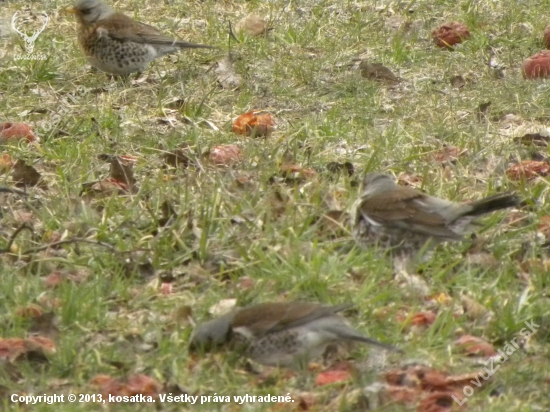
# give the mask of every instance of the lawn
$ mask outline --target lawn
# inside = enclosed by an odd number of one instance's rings
[[[550,411],[550,369],[548,275],[550,264],[546,242],[550,236],[548,162],[550,82],[522,78],[522,60],[544,49],[542,38],[550,1],[335,1],[211,1],[164,2],[121,0],[112,6],[179,39],[220,47],[214,50],[188,50],[158,59],[138,77],[116,78],[91,70],[76,42],[76,22],[64,9],[71,4],[55,0],[29,3],[0,0],[0,122],[27,123],[41,142],[0,142],[0,159],[29,164],[41,175],[38,184],[17,187],[26,194],[0,192],[0,339],[0,398],[11,410],[181,410],[442,411]],[[405,353],[387,355],[367,346],[343,349],[298,373],[262,367],[229,352],[189,354],[188,345],[193,325],[210,319],[231,298],[240,306],[272,301],[309,301],[327,304],[356,303],[345,316],[355,328],[372,338],[401,347]],[[346,215],[357,196],[364,172],[390,172],[402,183],[455,202],[474,200],[499,192],[514,191],[526,200],[521,208],[485,216],[474,240],[438,246],[435,256],[407,278],[395,275],[390,260],[382,251],[355,247]],[[155,404],[67,403],[68,394],[130,393],[132,384],[146,392],[231,397],[231,402],[194,404],[156,400]],[[21,36],[10,31],[13,13],[29,13],[45,12],[50,19],[29,53]],[[255,109],[271,114],[277,127],[267,136],[252,137],[232,131],[234,118]],[[499,369],[479,386],[469,382],[483,367],[492,351],[506,350],[527,322],[539,325],[536,332],[498,362]],[[436,47],[430,33],[434,28],[455,20],[467,25],[472,36],[452,50]],[[362,60],[385,65],[402,81],[392,82],[363,77],[358,67]],[[428,402],[442,376],[449,380],[437,390],[461,394],[466,383],[473,391],[464,403]],[[237,32],[237,23],[252,12],[266,20],[270,30],[260,36]],[[65,395],[65,403],[25,405],[10,401],[11,395]],[[241,153],[228,165],[218,165],[214,155],[221,145],[237,145]],[[295,403],[234,402],[233,396],[290,396]],[[315,379],[344,365],[346,379],[322,386]],[[17,174],[0,162],[0,187],[16,188]],[[541,175],[510,172],[525,160]],[[221,79],[228,73],[240,77],[240,87],[232,87]],[[47,346],[13,339],[46,338]],[[21,20],[20,27],[38,27],[33,20]],[[122,163],[123,183],[113,178]]]

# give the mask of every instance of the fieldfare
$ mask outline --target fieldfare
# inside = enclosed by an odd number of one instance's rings
[[[487,213],[519,205],[520,200],[516,195],[507,193],[498,194],[470,203],[457,203],[427,195],[411,188],[399,186],[390,175],[379,173],[368,173],[362,182],[361,195],[352,207],[353,236],[359,245],[370,246],[376,245],[392,251],[394,257],[402,260],[401,264],[417,254],[422,250],[429,251],[439,243],[450,241],[459,241],[476,226],[476,218]]]
[[[136,21],[122,13],[116,12],[108,5],[99,0],[82,0],[73,7],[66,9],[71,13],[76,15],[78,26],[78,41],[90,64],[100,70],[115,75],[126,75],[144,70],[150,62],[157,58],[184,48],[215,48],[207,45],[190,43],[169,38],[163,35],[155,28],[146,24]]]
[[[207,350],[214,346],[227,345],[253,360],[265,365],[294,368],[305,365],[307,361],[323,355],[328,345],[343,342],[360,342],[377,346],[391,351],[401,351],[394,347],[363,336],[348,325],[338,312],[348,309],[351,305],[324,306],[312,303],[292,302],[288,303],[264,303],[237,310],[198,326],[191,337],[190,350],[201,349]]]

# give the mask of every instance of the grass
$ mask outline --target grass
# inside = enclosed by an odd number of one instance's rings
[[[550,82],[522,80],[521,61],[540,50],[548,1],[498,2],[455,1],[369,2],[245,2],[191,1],[179,4],[123,0],[115,8],[185,40],[220,46],[220,51],[187,51],[155,61],[139,81],[113,80],[100,73],[90,73],[76,43],[74,20],[60,11],[69,4],[46,0],[32,9],[49,13],[49,26],[36,40],[35,51],[47,55],[46,61],[14,60],[12,55],[25,53],[20,36],[6,37],[0,47],[0,120],[25,121],[41,136],[40,148],[18,145],[0,147],[0,152],[35,163],[49,189],[30,188],[28,198],[0,197],[0,247],[4,247],[27,211],[34,233],[22,232],[16,239],[17,250],[1,255],[0,337],[26,337],[33,324],[15,313],[32,303],[55,313],[57,323],[56,352],[45,365],[22,360],[0,372],[1,393],[98,393],[89,381],[98,374],[123,377],[142,372],[164,383],[177,383],[194,394],[253,395],[314,393],[316,410],[334,410],[330,403],[340,391],[351,391],[380,379],[378,369],[365,367],[369,349],[353,350],[353,359],[363,372],[346,387],[320,387],[279,376],[260,384],[256,376],[244,371],[244,360],[224,353],[191,358],[186,348],[192,326],[178,314],[190,307],[196,323],[209,318],[208,309],[222,299],[235,298],[243,305],[275,300],[301,300],[335,304],[350,301],[357,303],[349,321],[366,335],[401,346],[407,355],[390,359],[393,366],[416,360],[456,374],[479,370],[479,365],[452,346],[459,332],[476,335],[501,348],[531,319],[542,326],[527,348],[517,351],[463,407],[473,411],[536,411],[548,409],[548,258],[536,233],[540,217],[547,215],[548,180],[510,181],[504,171],[518,160],[549,155],[546,148],[527,147],[513,141],[514,136],[547,130]],[[522,225],[510,225],[501,213],[487,218],[480,234],[497,265],[478,265],[464,261],[469,243],[442,246],[420,275],[433,295],[446,292],[453,302],[437,306],[438,318],[429,329],[415,334],[397,315],[426,311],[426,301],[394,278],[389,260],[379,258],[375,251],[357,249],[347,231],[335,238],[314,223],[328,208],[325,201],[330,194],[341,209],[351,206],[357,195],[357,183],[363,172],[376,170],[420,176],[425,192],[457,201],[480,198],[498,191],[515,190],[531,201]],[[108,176],[108,166],[96,157],[102,153],[137,156],[135,174],[140,188],[135,194],[82,200],[82,184]],[[273,30],[263,37],[240,36],[241,43],[230,42],[235,69],[245,81],[239,91],[219,88],[212,66],[227,54],[228,26],[252,12],[267,18]],[[200,164],[203,152],[219,144],[239,144],[245,160],[233,168],[198,167],[166,169],[161,154],[185,143],[191,146],[191,156]],[[230,123],[237,115],[253,109],[267,109],[276,119],[277,129],[269,139],[251,139],[233,134]],[[473,37],[451,53],[435,48],[429,32],[440,23],[457,20],[469,25]],[[384,64],[405,80],[392,88],[362,77],[351,63],[360,56]],[[296,185],[273,180],[287,152],[296,164],[317,170],[318,175]],[[96,239],[115,249],[82,243],[22,256],[21,251],[47,243],[53,233]],[[487,323],[461,313],[460,296],[465,294],[495,314]],[[52,289],[42,279],[56,270],[81,274],[81,282],[67,281]],[[448,145],[467,150],[456,162],[442,164],[431,157]],[[31,405],[32,410],[99,410],[98,404]],[[168,229],[156,227],[166,201],[176,210],[177,219]],[[326,172],[327,163],[352,161],[354,176]],[[8,0],[1,3],[5,26],[23,3]],[[159,276],[174,276],[174,294],[159,293]],[[464,88],[452,89],[449,78],[460,74],[466,81]],[[502,78],[486,63],[491,59],[504,67]],[[478,118],[478,105],[491,101],[486,117]],[[412,410],[416,408],[390,404],[379,410]],[[395,31],[395,22],[410,23],[410,31]],[[273,410],[273,405],[250,404],[251,410]],[[181,410],[183,405],[164,403],[162,409]],[[12,186],[9,175],[0,175],[2,186]],[[175,98],[185,101],[182,106],[168,106]],[[114,410],[135,408],[116,404]],[[228,410],[242,410],[233,403]],[[245,176],[247,185],[236,183]],[[211,403],[204,410],[217,410]]]

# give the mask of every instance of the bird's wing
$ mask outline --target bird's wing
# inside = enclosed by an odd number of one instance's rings
[[[102,22],[101,29],[106,31],[108,36],[116,40],[126,42],[144,43],[154,45],[174,46],[184,48],[214,48],[206,45],[190,43],[167,37],[162,34],[159,30],[152,26],[134,20],[128,16],[117,12],[116,17]]]
[[[285,330],[303,325],[319,318],[332,315],[338,311],[345,309],[350,305],[332,307],[319,305],[314,303],[300,302],[268,303],[256,305],[252,307],[241,310],[236,316],[233,322],[233,328],[245,327],[256,337]]]
[[[364,218],[387,227],[409,230],[415,233],[436,237],[448,239],[460,239],[461,237],[449,228],[447,220],[437,212],[436,208],[430,206],[434,203],[432,198],[413,189],[403,188],[398,191],[388,192],[383,194],[370,197],[362,201],[360,207],[360,213]]]

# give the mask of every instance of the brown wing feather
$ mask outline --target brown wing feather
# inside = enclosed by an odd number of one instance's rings
[[[369,218],[386,226],[409,230],[415,233],[431,236],[449,239],[458,239],[461,237],[447,227],[448,222],[440,215],[422,205],[422,202],[426,195],[413,189],[407,188],[403,188],[398,191],[389,192],[376,196],[364,200],[361,206],[361,213]]]
[[[215,47],[199,44],[191,43],[171,38],[164,36],[159,30],[152,26],[136,21],[129,17],[121,13],[116,13],[116,18],[101,21],[101,29],[107,31],[107,35],[113,39],[124,42],[128,41],[138,43],[145,43],[153,45],[166,46],[173,46],[181,48],[207,48],[214,49]]]
[[[255,336],[259,336],[287,329],[305,324],[321,317],[328,316],[333,314],[348,307],[350,305],[331,307],[326,307],[314,303],[298,302],[290,303],[265,303],[246,308],[238,312],[232,324],[233,328],[242,327],[246,327],[252,331]]]
[[[168,44],[173,42],[173,39],[163,36],[159,30],[152,26],[136,21],[129,17],[121,13],[117,13],[112,18],[101,21],[101,27],[105,30],[111,38],[122,41],[130,41],[140,43],[147,43]]]

